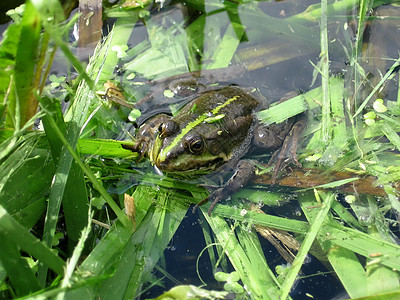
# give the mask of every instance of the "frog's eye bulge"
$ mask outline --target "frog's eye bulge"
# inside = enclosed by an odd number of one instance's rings
[[[159,134],[161,138],[164,138],[172,135],[178,131],[179,129],[179,125],[175,122],[170,120],[170,121],[163,123],[161,123],[158,129]]]

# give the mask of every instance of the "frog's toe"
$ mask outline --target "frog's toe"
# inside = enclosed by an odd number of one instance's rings
[[[268,164],[268,165],[272,165],[275,161],[274,172],[272,176],[272,184],[275,184],[278,176],[278,173],[284,169],[291,163],[295,164],[300,167],[302,166],[300,162],[297,160],[297,156],[295,152],[293,153],[289,151],[289,152],[284,151],[284,149],[279,149],[273,156],[270,160]]]
[[[211,216],[211,214],[214,208],[218,202],[226,197],[226,196],[222,187],[211,194],[208,198],[208,200],[213,199],[210,206],[208,211],[208,215]]]
[[[212,200],[212,202],[208,211],[208,214],[210,217],[213,210],[217,203],[225,197],[224,190],[223,188],[219,188],[213,192],[207,197],[205,198],[195,205],[192,211],[193,211],[194,214],[197,208],[198,207],[206,203],[211,200]]]

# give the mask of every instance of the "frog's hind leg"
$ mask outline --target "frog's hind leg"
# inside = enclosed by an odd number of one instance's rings
[[[231,177],[223,186],[219,188],[212,192],[209,196],[198,203],[192,210],[195,211],[197,207],[205,203],[210,200],[212,202],[208,211],[208,215],[210,216],[216,204],[221,200],[228,197],[237,191],[245,185],[250,181],[251,181],[254,176],[255,166],[253,162],[249,160],[240,160],[237,165],[235,173]]]
[[[298,162],[296,153],[299,141],[299,137],[300,138],[306,126],[307,119],[305,114],[301,114],[298,118],[288,134],[285,138],[283,142],[281,147],[274,153],[268,163],[268,165],[272,165],[275,162],[274,172],[272,178],[272,184],[275,184],[278,173],[286,167],[289,163],[293,163],[300,167],[301,167],[301,163]]]

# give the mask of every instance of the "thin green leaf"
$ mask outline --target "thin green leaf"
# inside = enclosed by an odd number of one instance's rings
[[[328,247],[329,249],[327,255],[328,259],[340,280],[344,286],[347,292],[351,298],[362,297],[367,295],[367,277],[364,269],[357,257],[353,252],[345,248],[335,246],[337,247]],[[325,243],[328,245],[330,243]]]
[[[21,128],[36,113],[38,105],[37,101],[33,93],[33,81],[36,63],[37,47],[38,49],[41,26],[41,20],[38,12],[32,4],[28,1],[25,8],[23,17],[20,25],[21,27],[20,37],[16,54],[14,70],[15,87],[16,97],[11,97],[8,104],[6,124],[8,127],[15,128]]]
[[[321,188],[333,188],[341,186],[360,179],[359,177],[352,177],[354,178],[349,178],[335,181],[320,185],[316,186],[312,188],[304,189],[302,190],[307,190]]]
[[[204,216],[215,234],[218,241],[222,246],[225,252],[235,269],[240,275],[241,280],[252,292],[252,296],[257,299],[277,299],[279,296],[279,292],[276,279],[272,276],[270,272],[264,272],[269,269],[269,268],[265,260],[257,258],[258,263],[256,264],[251,260],[256,254],[251,254],[246,251],[251,245],[247,245],[247,249],[242,246],[236,236],[234,231],[230,228],[224,219],[213,213],[213,216],[209,217],[205,210],[201,208]],[[250,233],[247,234],[255,234],[254,232]]]
[[[289,118],[305,111],[308,109],[312,109],[317,107],[320,105],[314,99],[318,99],[321,92],[321,88],[319,87],[300,95],[280,103],[272,106],[268,109],[257,112],[257,117],[266,125],[274,123],[280,123]]]
[[[322,138],[322,145],[326,145],[331,139],[332,134],[331,121],[331,109],[330,96],[329,88],[330,90],[329,79],[329,55],[327,24],[327,0],[321,0],[321,9],[320,30],[320,34],[321,52],[320,56],[321,62],[321,71],[322,99],[322,118],[321,122]]]
[[[64,263],[51,249],[46,246],[35,237],[26,229],[21,225],[11,216],[8,213],[1,205],[0,207],[0,232],[4,233],[7,232],[7,236],[17,245],[22,249],[46,265],[58,274],[62,275],[64,271]]]
[[[288,297],[290,290],[293,285],[306,257],[309,252],[312,245],[328,213],[335,198],[334,194],[329,194],[325,199],[319,212],[314,219],[310,228],[306,235],[289,271],[282,285],[282,290],[281,299],[285,299]]]
[[[14,241],[9,239],[9,233],[5,232],[0,229],[0,238],[2,242],[2,246],[0,248],[0,258],[9,278],[10,282],[14,289],[17,296],[23,296],[31,293],[40,289],[41,288],[37,279],[29,266],[27,262],[20,254],[16,245]],[[1,208],[0,211],[1,214]]]
[[[137,153],[133,153],[132,151],[122,148],[122,145],[132,146],[134,144],[129,141],[122,141],[99,139],[80,139],[78,142],[77,149],[79,153],[83,154],[98,155],[108,157],[130,158],[134,159],[137,157]]]
[[[375,94],[383,85],[389,77],[390,76],[392,75],[394,71],[400,64],[400,58],[398,58],[389,69],[384,76],[374,88],[368,96],[362,103],[358,108],[356,112],[354,113],[353,118],[354,118],[361,113],[364,108],[368,103],[369,101]]]

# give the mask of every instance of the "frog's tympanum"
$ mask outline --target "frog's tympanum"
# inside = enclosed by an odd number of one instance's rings
[[[297,138],[301,133],[304,127],[303,123],[290,119],[280,124],[265,126],[258,121],[254,113],[263,107],[260,99],[254,95],[254,90],[240,88],[233,86],[224,87],[198,93],[194,99],[183,107],[177,115],[173,117],[163,114],[154,116],[141,126],[136,136],[137,141],[132,150],[140,153],[141,158],[146,155],[153,164],[161,171],[174,176],[187,178],[209,173],[228,163],[235,166],[236,171],[230,179],[219,188],[215,190],[205,199],[200,204],[209,200],[213,201],[209,210],[209,215],[217,202],[243,186],[254,176],[255,167],[251,160],[242,159],[252,146],[275,152],[270,161],[276,163],[273,177],[274,181],[278,173],[290,160],[300,166],[296,158]]]

